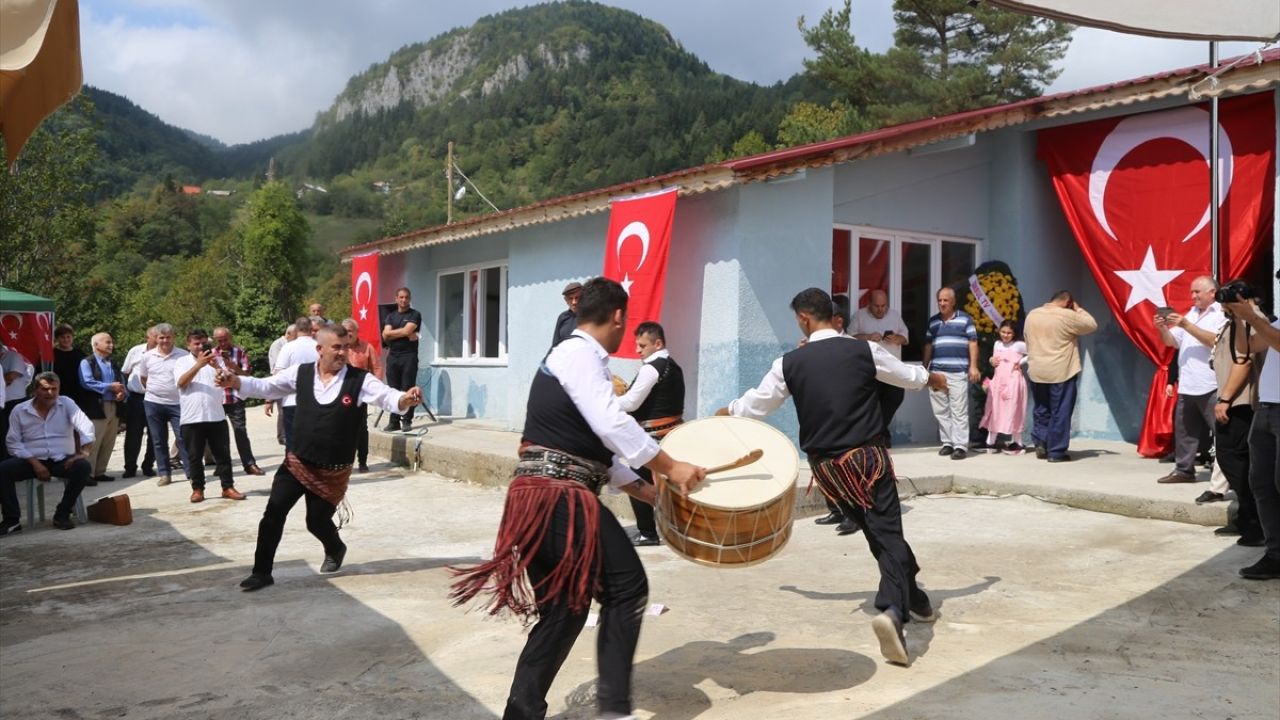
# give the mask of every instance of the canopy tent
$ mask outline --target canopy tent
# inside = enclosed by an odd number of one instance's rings
[[[1275,0],[1232,0],[1228,4],[1186,0],[1030,0],[985,0],[989,3],[1020,12],[1058,19],[1081,25],[1102,28],[1124,33],[1172,38],[1214,40],[1254,40],[1269,42],[1280,39],[1280,3]]]
[[[50,367],[53,360],[53,330],[55,304],[52,300],[23,292],[0,287],[0,340],[7,346],[17,350],[32,365],[38,367]]]
[[[78,5],[77,0],[0,0],[0,135],[4,136],[8,166],[13,165],[26,141],[44,118],[76,95],[82,84]]]

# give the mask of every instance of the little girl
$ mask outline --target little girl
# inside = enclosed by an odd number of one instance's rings
[[[1027,351],[1025,343],[1017,339],[1013,321],[1005,320],[999,328],[999,340],[994,347],[991,363],[996,370],[989,384],[985,410],[980,426],[988,431],[988,446],[995,447],[1000,433],[1012,436],[1012,444],[1004,448],[1005,454],[1020,455],[1025,451],[1022,443],[1027,401],[1027,386],[1022,369],[1027,363]]]

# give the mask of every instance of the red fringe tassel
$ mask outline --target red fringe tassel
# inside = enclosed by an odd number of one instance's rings
[[[598,551],[599,501],[589,489],[577,482],[534,476],[521,476],[514,479],[509,488],[492,560],[472,568],[449,568],[456,579],[448,596],[456,607],[465,604],[482,594],[489,596],[482,606],[492,616],[508,610],[528,623],[537,616],[537,591],[543,589],[544,602],[566,602],[573,612],[585,612],[598,586],[601,558]],[[527,570],[550,527],[556,506],[562,498],[567,501],[568,521],[565,553],[548,576],[535,588],[528,579]],[[581,516],[582,528],[577,528]]]
[[[867,509],[872,506],[873,489],[878,481],[887,476],[886,470],[891,470],[891,460],[888,452],[880,446],[869,446],[851,450],[835,458],[812,464],[812,478],[818,485],[823,494],[833,501],[843,501]]]

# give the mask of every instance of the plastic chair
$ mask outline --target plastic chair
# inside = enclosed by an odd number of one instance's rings
[[[47,483],[32,478],[28,481],[27,494],[28,525],[32,526],[36,523],[37,507],[38,511],[39,521],[43,522],[46,518],[44,488]],[[89,520],[82,492],[77,498],[74,510],[76,517],[80,524],[85,524]],[[50,483],[54,480],[63,480],[60,478],[51,478]]]

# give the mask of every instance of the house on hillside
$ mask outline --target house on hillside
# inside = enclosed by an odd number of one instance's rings
[[[185,195],[198,195],[202,193],[202,189],[201,186],[193,185],[183,185],[181,188],[181,193]]]
[[[1139,352],[1116,320],[1079,247],[1037,145],[1043,131],[1196,106],[1211,94],[1271,105],[1263,140],[1275,153],[1280,50],[1219,69],[1215,83],[1204,82],[1211,70],[1202,66],[901,125],[806,146],[705,165],[383,239],[345,250],[344,257],[379,252],[377,303],[391,303],[397,286],[408,286],[423,320],[419,379],[430,404],[444,415],[476,417],[516,430],[523,424],[528,386],[549,345],[564,283],[601,274],[610,200],[670,186],[680,188],[671,241],[663,318],[672,353],[686,369],[686,418],[708,415],[758,382],[773,360],[801,339],[788,303],[796,292],[811,285],[857,294],[877,284],[888,291],[891,306],[902,311],[913,338],[904,357],[917,359],[926,319],[934,312],[934,290],[963,280],[984,261],[1002,260],[1013,269],[1028,308],[1044,303],[1055,290],[1070,289],[1099,321],[1099,331],[1083,340],[1084,364],[1074,426],[1077,435],[1136,441],[1155,365]],[[897,441],[934,442],[937,436],[926,393],[909,393],[891,428]],[[1254,265],[1270,275],[1279,257],[1273,158]],[[769,421],[795,437],[796,420],[789,404]],[[870,256],[887,252],[888,263],[871,285]],[[613,360],[615,374],[630,379],[638,361]],[[1170,296],[1169,303],[1185,309],[1190,299]]]

